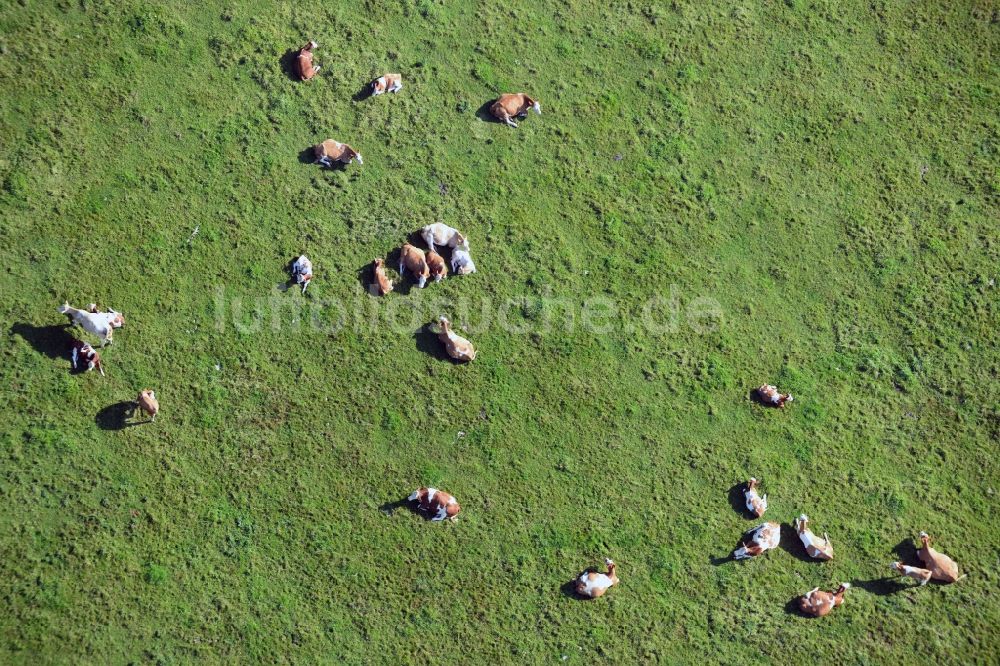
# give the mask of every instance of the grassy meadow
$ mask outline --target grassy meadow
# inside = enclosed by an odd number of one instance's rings
[[[0,376],[0,663],[313,663],[434,664],[835,663],[855,664],[996,663],[1000,649],[1000,460],[1000,288],[1000,8],[988,0],[835,2],[831,0],[501,3],[388,0],[357,2],[11,0],[0,6],[0,302],[6,337]],[[434,220],[466,232],[479,272],[416,290],[406,280],[383,300],[369,295],[367,265]],[[831,563],[807,562],[790,532],[781,548],[749,563],[725,560],[743,531],[757,524],[739,512],[734,485],[758,476],[771,503],[767,518],[787,523],[804,511],[837,548]],[[62,301],[119,309],[127,320],[103,355],[107,374],[70,375]],[[916,588],[891,576],[889,562],[914,559],[912,541],[921,529],[969,575],[957,584]],[[398,503],[421,484],[454,493],[464,508],[457,523],[429,523]],[[594,602],[575,600],[564,584],[605,557],[616,559],[622,583]],[[514,130],[484,118],[483,107],[501,91],[537,95],[543,108]],[[443,312],[477,345],[478,359],[465,366],[447,361],[427,324]],[[845,604],[823,620],[799,617],[789,602],[815,586],[830,589],[853,581]],[[351,143],[365,163],[327,171],[311,163],[306,149],[327,137]],[[155,389],[162,408],[155,424],[129,425],[123,404],[145,387]],[[290,76],[288,51],[313,38],[321,73],[305,84]],[[306,294],[282,289],[290,261],[305,251],[317,275]],[[797,397],[784,411],[753,405],[747,393],[767,381]],[[403,91],[366,100],[360,90],[375,76],[402,72]]]

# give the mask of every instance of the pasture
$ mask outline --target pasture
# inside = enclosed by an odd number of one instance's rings
[[[0,372],[0,663],[616,663],[803,663],[816,655],[833,664],[987,663],[1000,655],[998,584],[1000,176],[1000,9],[987,0],[836,2],[827,0],[505,3],[381,0],[358,2],[13,0],[0,7],[0,297],[6,345]],[[368,293],[368,265],[437,220],[466,232],[479,272],[417,289],[407,280],[382,299]],[[804,511],[837,548],[832,562],[807,561],[793,540],[751,562],[725,559],[753,521],[741,514],[735,486],[753,474],[770,498],[767,518],[787,524]],[[62,301],[119,309],[127,320],[103,355],[107,376],[69,374]],[[918,588],[888,571],[892,560],[910,559],[921,529],[969,575],[959,583]],[[457,523],[430,523],[397,503],[422,484],[446,489],[463,504]],[[572,598],[565,583],[613,557],[622,583],[594,602]],[[852,581],[845,604],[824,619],[805,619],[790,610],[794,596]],[[425,326],[443,313],[477,346],[476,361],[454,365]],[[512,129],[483,116],[498,92],[536,95],[543,108]],[[310,145],[329,138],[352,144],[365,162],[327,171],[311,163]],[[155,424],[129,425],[124,404],[150,386],[162,406]],[[290,54],[312,38],[320,74],[305,84],[291,76]],[[310,290],[283,289],[290,261],[305,251],[316,267]],[[747,393],[767,381],[796,397],[781,411],[753,405]],[[386,71],[403,73],[402,92],[365,99],[364,84]]]

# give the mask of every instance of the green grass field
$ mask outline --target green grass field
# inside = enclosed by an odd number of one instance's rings
[[[0,398],[0,663],[571,663],[997,663],[1000,652],[1000,464],[1000,313],[1000,9],[990,0],[835,2],[828,0],[510,3],[481,4],[422,0],[276,3],[13,0],[0,7],[0,306],[7,332]],[[367,265],[434,220],[468,234],[479,273],[377,299],[366,292]],[[723,560],[753,522],[734,510],[732,487],[757,475],[770,499],[769,519],[788,523],[803,511],[836,545],[832,563],[806,562],[793,542],[750,563]],[[108,376],[70,374],[59,304],[115,307],[128,320],[104,355]],[[897,584],[888,569],[923,528],[969,577],[952,586]],[[393,504],[428,483],[452,492],[464,506],[458,523],[431,523]],[[592,603],[573,599],[563,586],[608,555],[618,562],[622,584]],[[543,106],[516,130],[482,119],[482,105],[510,90],[534,94]],[[447,313],[479,350],[471,365],[449,363],[425,323]],[[845,606],[817,621],[790,612],[794,596],[852,580]],[[306,148],[329,137],[360,149],[366,163],[329,171],[306,162]],[[145,386],[156,389],[162,411],[154,425],[126,426],[121,409]],[[318,40],[319,77],[303,84],[288,75],[286,53],[311,38]],[[309,292],[280,291],[290,261],[304,250],[317,268]],[[750,403],[748,391],[766,381],[797,396],[784,411]],[[404,74],[401,93],[360,100],[363,84],[390,70]]]

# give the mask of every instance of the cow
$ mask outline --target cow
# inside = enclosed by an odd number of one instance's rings
[[[445,224],[441,223],[434,223],[426,226],[421,229],[421,236],[431,251],[435,251],[436,246],[445,246],[451,248],[455,248],[461,246],[465,246],[468,250],[468,243],[467,238],[456,229]]]
[[[300,49],[296,57],[296,65],[299,76],[302,81],[308,80],[314,77],[320,71],[321,67],[313,65],[313,50],[317,48],[318,44],[314,41],[310,41]]]
[[[376,96],[388,92],[395,93],[402,89],[402,84],[401,75],[397,73],[388,73],[372,81],[371,86],[372,96]]]
[[[335,162],[349,164],[355,160],[360,164],[364,164],[361,154],[353,148],[347,144],[341,143],[331,139],[327,139],[313,147],[315,159],[315,163],[319,163],[328,168],[332,168]]]
[[[476,357],[476,352],[471,343],[466,339],[458,335],[452,331],[450,321],[443,315],[438,318],[438,322],[440,326],[439,338],[444,345],[449,356],[453,359],[460,361],[473,361]]]
[[[766,522],[746,532],[743,537],[740,545],[733,553],[734,559],[740,560],[755,557],[778,546],[780,541],[780,524],[773,522]]]
[[[799,537],[809,556],[815,559],[825,560],[829,560],[833,559],[833,548],[828,536],[825,532],[822,539],[816,536],[808,527],[809,518],[806,514],[802,514],[795,520],[794,527]]]
[[[959,575],[959,569],[957,563],[948,556],[933,549],[930,545],[931,537],[924,531],[919,534],[922,545],[917,551],[918,558],[931,573],[933,579],[947,583],[953,583],[965,577]]]
[[[760,386],[756,391],[756,395],[762,404],[778,407],[780,408],[784,406],[786,402],[791,402],[795,400],[791,394],[782,394],[772,385],[765,384]]]
[[[518,127],[512,118],[517,117],[522,118],[526,117],[529,109],[533,109],[536,113],[541,114],[541,108],[539,102],[529,97],[523,93],[515,93],[511,94],[503,94],[490,106],[490,111],[493,116],[513,128]]]
[[[468,245],[466,244],[455,248],[452,253],[451,260],[451,264],[452,272],[457,275],[467,275],[476,272],[476,267],[469,252]]]
[[[101,338],[103,346],[113,343],[113,330],[124,325],[124,317],[113,309],[106,313],[97,311],[96,305],[92,304],[88,310],[75,309],[66,302],[56,310],[60,313],[66,315],[72,324],[81,326],[84,330]]]
[[[429,270],[430,277],[434,279],[435,282],[439,282],[447,276],[448,270],[447,265],[443,258],[437,253],[432,250],[426,254],[426,259]]]
[[[747,486],[744,492],[745,496],[745,502],[747,510],[758,518],[762,517],[768,507],[767,497],[766,493],[762,498],[758,493],[757,488],[759,481],[752,476],[747,483]]]
[[[845,592],[852,586],[846,582],[841,584],[837,590],[833,593],[819,590],[819,587],[815,588],[798,599],[798,604],[799,610],[804,614],[813,617],[821,617],[827,615],[834,608],[842,604],[844,599]]]
[[[154,421],[159,410],[159,405],[153,390],[149,389],[143,389],[138,395],[133,407],[133,412],[137,409],[146,413],[149,417],[149,421]]]
[[[311,261],[303,254],[298,257],[292,264],[292,276],[296,283],[301,286],[301,293],[304,294],[313,276],[313,267]]]
[[[73,339],[70,344],[70,352],[72,367],[74,371],[87,372],[97,368],[101,375],[105,376],[101,359],[99,353],[89,344],[80,340]]]
[[[408,497],[408,501],[418,503],[417,507],[419,511],[429,516],[432,521],[441,521],[447,518],[453,521],[457,520],[457,515],[460,511],[460,506],[454,497],[447,493],[431,487],[421,487],[415,491]]]
[[[891,568],[902,576],[910,577],[918,581],[920,586],[924,586],[930,581],[933,576],[933,572],[927,569],[906,565],[898,561],[892,563]]]
[[[399,262],[399,272],[401,276],[405,274],[405,270],[409,270],[414,275],[418,281],[418,287],[424,288],[430,273],[425,254],[422,250],[406,242],[401,248]]]
[[[394,287],[393,283],[389,280],[385,273],[384,266],[384,261],[380,257],[373,260],[373,272],[375,280],[374,286],[377,290],[379,295],[385,295],[393,291]]]
[[[607,567],[607,573],[603,573],[592,571],[586,571],[579,576],[575,581],[574,589],[579,596],[593,599],[600,597],[611,587],[619,583],[619,579],[616,574],[616,564],[609,558],[604,560]]]

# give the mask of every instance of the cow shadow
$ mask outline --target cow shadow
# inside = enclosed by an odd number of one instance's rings
[[[416,512],[413,504],[406,499],[400,499],[395,501],[385,503],[380,506],[379,510],[389,517],[393,516],[396,511],[402,508],[408,508],[412,513]]]
[[[904,579],[897,577],[883,577],[883,578],[868,580],[857,580],[851,581],[851,586],[861,589],[878,596],[886,596],[898,593],[916,586],[904,582]]]
[[[300,163],[313,165],[314,164],[319,164],[316,162],[316,158],[313,146],[309,146],[301,151],[298,155],[298,159]]]
[[[371,82],[369,81],[360,89],[352,95],[352,100],[357,103],[357,102],[361,102],[366,100],[373,96],[372,93]]]
[[[479,107],[475,112],[476,117],[483,122],[498,124],[505,124],[491,113],[491,106],[495,103],[497,98],[492,98]]]
[[[116,431],[150,422],[149,420],[143,421],[130,420],[134,415],[136,404],[134,401],[121,401],[107,406],[100,410],[95,416],[95,423],[103,430]]]
[[[924,567],[917,555],[917,549],[912,539],[904,539],[894,546],[892,551],[898,558],[900,562],[913,566]]]
[[[729,503],[734,511],[742,517],[746,519],[757,519],[756,515],[748,510],[746,506],[745,490],[747,489],[747,485],[744,481],[734,485],[729,489],[728,494]]]
[[[717,557],[709,556],[709,563],[713,566],[720,566],[732,562],[736,561],[731,553],[723,557]]]
[[[560,591],[564,597],[576,600],[583,601],[592,600],[591,598],[578,594],[576,590],[576,579],[565,582],[561,587],[560,585]]]
[[[779,547],[783,550],[802,562],[816,563],[824,561],[810,557],[806,549],[793,526],[785,523],[780,523],[780,536]]]
[[[440,361],[447,361],[457,365],[460,362],[451,358],[440,341],[437,334],[433,329],[433,324],[427,324],[417,329],[413,335],[417,350],[422,352]]]
[[[296,82],[300,82],[301,78],[298,73],[297,68],[297,57],[300,49],[289,49],[280,57],[279,61],[280,67],[284,74],[291,80]]]
[[[70,332],[71,325],[67,324],[40,326],[35,326],[23,323],[13,325],[10,329],[10,334],[19,336],[27,342],[35,351],[43,354],[52,359],[66,358],[72,343],[76,339]]]

